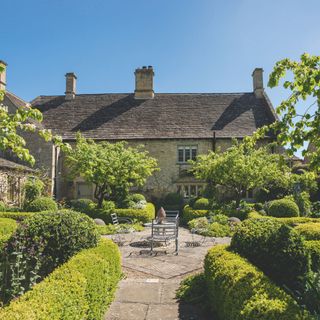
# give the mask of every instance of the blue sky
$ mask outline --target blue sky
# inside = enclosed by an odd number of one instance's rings
[[[65,90],[64,73],[74,71],[78,77],[78,93],[130,92],[134,90],[134,68],[144,65],[153,65],[155,70],[155,92],[239,92],[252,90],[251,72],[256,67],[263,67],[265,71],[265,84],[275,62],[286,57],[297,59],[301,53],[319,54],[320,50],[319,0],[270,0],[266,1],[252,0],[129,0],[125,1],[117,0],[54,0],[35,0],[23,1],[11,0],[1,2],[0,57],[8,63],[7,79],[8,89],[29,101],[39,95],[63,94]],[[287,97],[288,93],[275,89],[266,89],[273,103],[277,105],[281,99]]]

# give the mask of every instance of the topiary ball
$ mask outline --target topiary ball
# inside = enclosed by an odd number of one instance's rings
[[[268,214],[275,217],[295,217],[299,216],[299,208],[295,202],[289,199],[281,199],[277,200],[272,200],[269,206]]]
[[[209,199],[205,198],[199,198],[199,199],[195,201],[194,205],[194,209],[199,210],[208,210],[210,206],[209,205]]]
[[[25,210],[31,212],[49,211],[54,211],[58,210],[58,208],[57,204],[52,198],[48,197],[40,197],[36,199],[27,204]]]

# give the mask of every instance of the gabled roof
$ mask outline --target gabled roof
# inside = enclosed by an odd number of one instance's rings
[[[136,100],[133,94],[79,94],[72,100],[65,100],[65,96],[41,96],[32,101],[32,105],[43,112],[44,119],[43,123],[44,127],[51,129],[65,139],[74,139],[76,132],[81,131],[85,137],[96,139],[124,140],[133,139],[149,139],[212,138],[215,131],[217,138],[243,137],[252,134],[257,128],[275,121],[276,117],[273,109],[267,97],[259,99],[252,93],[178,93],[174,94],[156,93],[154,99],[142,100]]]

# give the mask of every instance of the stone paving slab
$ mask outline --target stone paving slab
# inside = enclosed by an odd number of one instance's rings
[[[143,248],[129,245],[124,235],[125,245],[120,247],[122,258],[122,264],[124,271],[127,271],[128,277],[120,282],[115,299],[105,317],[105,320],[202,320],[213,319],[206,316],[201,309],[189,304],[183,304],[176,300],[175,296],[181,280],[186,276],[201,271],[203,267],[203,261],[206,253],[211,246],[218,243],[227,244],[230,242],[230,238],[210,238],[203,242],[204,238],[196,235],[191,235],[189,231],[180,227],[179,232],[180,247],[179,245],[179,255],[173,254],[174,250],[174,243],[165,248],[161,247],[155,249],[157,254],[149,255],[149,248]],[[131,242],[138,243],[150,234],[150,229],[146,228],[143,232],[128,236]],[[196,247],[190,247],[185,244],[191,241],[199,241],[203,245]]]

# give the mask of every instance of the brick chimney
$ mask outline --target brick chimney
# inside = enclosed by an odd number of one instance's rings
[[[154,71],[152,66],[144,66],[141,68],[139,68],[135,70],[135,99],[153,99],[154,97],[153,82]]]
[[[2,70],[2,68],[4,69],[0,74],[0,91],[5,91],[6,89],[6,69],[7,65],[4,61],[0,60],[0,66]]]
[[[263,69],[261,68],[255,68],[252,74],[253,80],[253,89],[254,93],[257,98],[262,98],[263,96],[264,89],[263,84]]]
[[[72,72],[68,73],[67,72],[65,76],[66,78],[66,84],[65,99],[68,100],[72,100],[75,98],[76,92],[76,79],[77,79],[76,75]]]

